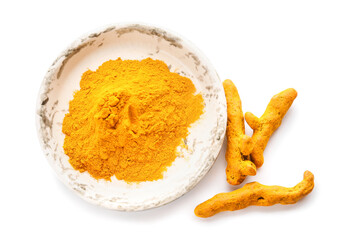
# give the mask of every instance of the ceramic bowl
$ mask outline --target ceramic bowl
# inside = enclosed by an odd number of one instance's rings
[[[138,24],[123,24],[110,26],[90,33],[78,39],[57,58],[49,69],[43,81],[38,98],[37,109],[37,129],[42,148],[48,161],[62,182],[85,200],[94,204],[111,209],[129,211],[135,211],[153,208],[166,204],[180,197],[194,187],[210,169],[218,155],[222,145],[225,134],[227,117],[225,96],[220,79],[212,66],[205,56],[191,43],[178,35],[156,27]],[[64,134],[62,132],[62,122],[65,115],[68,111],[69,102],[73,97],[73,92],[79,89],[79,84],[82,74],[89,69],[94,70],[105,61],[120,58],[124,59],[139,59],[150,58],[163,60],[169,67],[171,71],[190,78],[205,100],[205,112],[197,122],[193,124],[189,130],[190,133],[186,139],[187,149],[182,149],[182,156],[177,158],[164,174],[163,179],[138,183],[127,183],[114,177],[111,182],[92,178],[87,172],[81,173],[73,169],[63,151]]]

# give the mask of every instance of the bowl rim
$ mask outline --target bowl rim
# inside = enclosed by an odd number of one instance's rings
[[[198,49],[198,47],[186,38],[164,27],[138,22],[125,22],[106,25],[83,34],[64,49],[54,61],[47,71],[41,83],[39,91],[37,95],[36,112],[36,128],[39,141],[46,160],[60,181],[72,191],[79,195],[82,199],[95,205],[110,209],[122,211],[136,211],[145,210],[162,206],[172,202],[191,190],[199,183],[212,167],[217,159],[222,148],[225,136],[227,124],[227,116],[226,101],[224,101],[223,109],[225,106],[223,126],[224,131],[220,136],[218,148],[216,148],[208,168],[204,169],[197,177],[196,181],[192,182],[188,187],[177,192],[171,197],[168,196],[167,198],[150,207],[147,206],[143,208],[125,207],[119,208],[104,204],[104,202],[98,202],[87,197],[83,194],[78,194],[72,188],[55,169],[51,160],[50,151],[46,148],[42,129],[44,122],[41,113],[43,107],[43,103],[47,101],[45,96],[50,90],[49,88],[53,80],[52,77],[55,72],[60,68],[69,55],[87,43],[93,37],[114,30],[126,28],[141,28],[158,31],[170,38],[179,40],[198,56],[211,73],[214,78],[214,81],[220,82],[222,94],[224,94],[224,90],[219,76],[214,67],[204,53]]]

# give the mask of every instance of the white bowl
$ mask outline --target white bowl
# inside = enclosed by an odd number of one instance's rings
[[[38,98],[37,109],[37,125],[38,133],[43,150],[47,159],[61,181],[86,201],[108,208],[117,210],[136,211],[161,206],[174,200],[186,193],[197,184],[210,169],[218,155],[222,145],[226,129],[226,102],[223,88],[220,80],[213,67],[204,55],[192,44],[178,35],[155,27],[137,24],[126,24],[124,25],[115,25],[87,34],[76,41],[57,58],[49,69],[43,81]],[[62,122],[65,115],[68,111],[69,102],[73,97],[73,92],[79,89],[80,76],[88,69],[94,70],[105,61],[120,58],[124,59],[143,59],[149,57],[162,60],[169,66],[170,70],[190,78],[205,100],[205,112],[195,124],[189,129],[190,133],[186,139],[188,150],[182,149],[184,157],[178,157],[168,169],[161,180],[129,184],[113,177],[111,182],[93,179],[88,173],[81,173],[73,169],[63,151],[63,141],[65,136],[62,132]]]

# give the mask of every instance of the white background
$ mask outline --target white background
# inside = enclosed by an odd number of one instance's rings
[[[55,2],[43,1],[1,1],[0,6],[0,83],[0,147],[1,151],[0,180],[0,239],[108,239],[317,239],[321,237],[337,239],[350,239],[350,175],[351,167],[350,147],[351,141],[350,116],[351,48],[351,1],[341,1],[201,1],[118,1],[59,1]],[[59,54],[74,40],[83,34],[99,27],[118,22],[143,22],[167,28],[182,35],[198,46],[211,61],[222,80],[229,78],[236,83],[243,102],[243,110],[261,115],[273,95],[289,87],[294,87],[299,94],[278,130],[272,137],[265,152],[265,163],[255,176],[247,178],[245,182],[258,181],[267,185],[292,186],[302,180],[303,172],[308,169],[315,174],[315,189],[306,198],[294,205],[277,205],[270,207],[251,207],[239,211],[222,213],[208,219],[197,218],[193,213],[195,206],[217,193],[233,190],[237,188],[226,183],[224,149],[211,170],[194,189],[176,201],[159,208],[142,212],[117,212],[101,208],[85,202],[59,182],[43,155],[37,138],[35,124],[35,107],[38,90],[47,69]]]

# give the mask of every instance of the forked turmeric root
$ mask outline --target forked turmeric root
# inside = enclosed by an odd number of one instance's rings
[[[245,208],[251,205],[262,206],[270,206],[276,204],[293,204],[295,203],[307,195],[313,190],[314,184],[314,176],[310,171],[305,171],[303,180],[294,187],[289,188],[278,186],[266,186],[257,182],[253,182],[246,184],[241,188],[229,193],[221,193],[206,201],[197,206],[194,211],[196,216],[205,218],[210,217],[222,211],[233,211]]]
[[[228,184],[237,185],[243,182],[247,175],[256,175],[256,169],[262,166],[264,160],[263,153],[268,141],[273,133],[281,124],[283,118],[297,96],[297,92],[291,88],[284,91],[274,96],[269,103],[263,115],[259,118],[249,112],[245,114],[245,118],[248,124],[254,131],[251,138],[245,134],[245,128],[241,101],[237,89],[231,80],[228,79],[223,82],[223,85],[227,101],[228,124],[227,125],[227,149],[226,156],[227,164],[226,173]]]
[[[245,116],[246,121],[254,131],[251,138],[245,135],[245,128],[241,102],[238,92],[234,84],[229,80],[225,80],[223,84],[227,101],[228,122],[227,127],[227,140],[228,142],[226,155],[227,165],[226,173],[228,183],[235,185],[239,184],[244,180],[247,175],[255,175],[258,167],[262,166],[264,158],[263,153],[269,139],[273,133],[281,124],[283,118],[297,96],[297,92],[291,88],[284,91],[274,96],[269,103],[263,115],[259,118],[248,112]],[[206,201],[196,207],[194,213],[199,217],[210,217],[222,211],[233,211],[242,209],[251,205],[264,206],[270,206],[276,204],[294,204],[313,190],[314,184],[314,177],[311,172],[305,171],[303,180],[294,187],[289,188],[278,186],[266,186],[256,182],[246,184],[241,188],[229,193],[221,193]]]
[[[257,168],[261,167],[264,161],[263,153],[266,146],[271,136],[274,132],[281,124],[283,118],[292,104],[297,95],[296,89],[290,88],[274,96],[270,101],[263,115],[259,118],[249,112],[246,113],[245,116],[246,121],[250,127],[254,130],[251,140],[252,140],[253,147],[252,151],[250,155],[252,160],[255,164]]]
[[[245,135],[245,130],[244,119],[241,102],[237,89],[231,80],[228,79],[223,82],[223,85],[227,101],[227,112],[228,116],[227,129],[226,133],[227,135],[227,146],[226,157],[227,163],[226,174],[228,183],[235,185],[241,184],[247,175],[256,175],[256,167],[253,162],[250,161],[250,154],[252,149],[251,140],[249,136]]]

